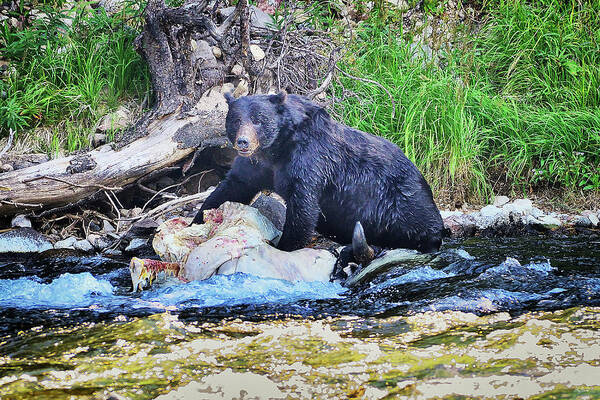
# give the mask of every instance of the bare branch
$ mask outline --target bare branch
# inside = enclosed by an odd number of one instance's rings
[[[6,144],[0,153],[0,158],[10,149],[12,142],[13,139],[15,135],[15,131],[11,128],[9,131],[9,137]]]

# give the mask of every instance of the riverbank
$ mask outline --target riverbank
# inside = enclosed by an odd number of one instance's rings
[[[330,89],[318,96],[341,121],[366,131],[386,137],[398,144],[424,173],[444,209],[462,208],[465,204],[486,205],[496,196],[548,198],[545,208],[564,212],[563,205],[578,212],[600,208],[600,155],[600,111],[600,41],[595,33],[600,31],[600,18],[591,2],[571,6],[547,0],[540,2],[486,2],[485,7],[475,2],[440,1],[383,3],[383,8],[370,10],[361,2],[327,7],[317,3],[305,5],[293,22],[312,26],[341,40],[343,54]],[[133,50],[133,41],[143,23],[138,3],[112,9],[113,2],[83,7],[66,2],[43,10],[27,4],[18,9],[2,6],[0,65],[0,148],[8,144],[13,154],[43,151],[51,158],[110,143],[151,104],[150,78],[142,58]],[[244,69],[238,64],[228,75],[239,93],[244,92]],[[6,154],[2,160],[2,172],[16,168]],[[12,144],[8,143],[11,129],[15,133]]]
[[[150,242],[156,228],[167,219],[173,217],[183,217],[191,221],[202,205],[202,201],[212,190],[212,186],[205,193],[186,195],[173,202],[164,202],[149,210],[144,208],[120,209],[120,217],[113,220],[98,211],[86,210],[79,214],[70,213],[62,217],[41,218],[36,220],[37,230],[32,229],[33,224],[26,215],[16,215],[11,222],[11,228],[0,233],[0,253],[38,253],[53,249],[66,249],[91,254],[101,253],[107,256],[125,256],[155,255]],[[441,210],[447,238],[464,238],[476,236],[491,237],[534,235],[571,235],[600,232],[600,210],[585,210],[580,213],[564,213],[548,210],[528,199],[520,198],[510,200],[507,196],[497,196],[492,204],[473,210]],[[281,230],[285,219],[285,206],[278,196],[261,194],[254,204]]]

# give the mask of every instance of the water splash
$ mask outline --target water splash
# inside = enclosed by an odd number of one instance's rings
[[[13,280],[0,280],[0,306],[4,307],[27,308],[61,308],[84,307],[100,302],[102,297],[112,296],[114,289],[110,282],[103,279],[98,279],[88,272],[76,274],[65,273],[48,284],[42,283],[33,278],[21,278]]]
[[[256,276],[240,273],[230,275],[216,275],[204,281],[196,281],[185,284],[168,284],[143,293],[142,299],[162,304],[166,306],[183,305],[196,307],[229,306],[245,304],[291,303],[302,300],[311,300],[339,298],[347,290],[337,283],[321,282],[306,282],[302,281],[294,282],[268,278],[260,278]]]
[[[24,277],[13,280],[0,280],[0,306],[22,309],[39,308],[71,308],[97,306],[104,308],[113,308],[128,306],[135,309],[144,308],[174,308],[228,306],[243,304],[251,304],[292,303],[297,301],[339,298],[346,290],[339,283],[316,282],[292,282],[274,279],[261,278],[247,274],[217,275],[207,280],[192,282],[186,284],[167,282],[144,292],[140,297],[131,296],[113,286],[109,280],[119,274],[112,272],[97,278],[86,272],[77,274],[66,273],[46,284],[41,282],[35,277]]]

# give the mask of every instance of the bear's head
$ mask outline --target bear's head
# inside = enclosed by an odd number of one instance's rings
[[[276,140],[282,128],[282,119],[280,116],[287,96],[284,91],[276,95],[255,95],[242,97],[236,100],[231,94],[227,93],[225,95],[229,108],[226,119],[226,131],[229,139],[240,156],[249,157],[262,149],[268,149]]]

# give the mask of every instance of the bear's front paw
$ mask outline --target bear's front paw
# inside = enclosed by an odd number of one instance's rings
[[[204,218],[203,211],[199,211],[194,218],[190,225],[195,224],[204,224]]]
[[[303,244],[296,241],[286,239],[285,237],[282,237],[277,247],[279,250],[286,251],[290,252],[291,251],[297,250],[301,248],[303,248]]]

